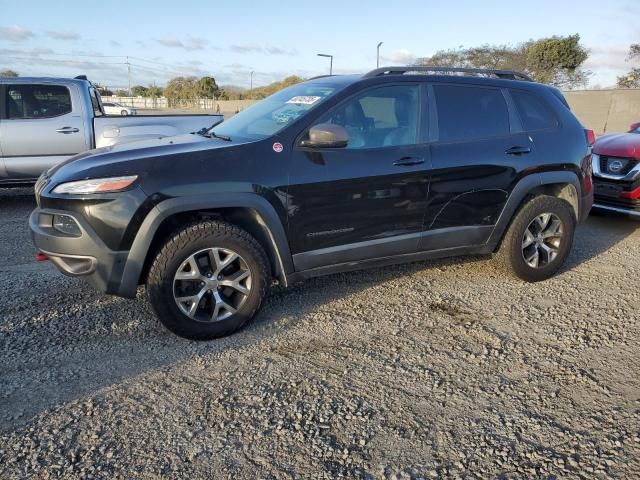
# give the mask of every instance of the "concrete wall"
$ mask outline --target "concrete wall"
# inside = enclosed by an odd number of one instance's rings
[[[569,91],[564,93],[572,109],[586,127],[592,129],[599,135],[604,133],[628,131],[629,125],[635,122],[640,122],[640,89],[617,89],[613,90],[601,90]],[[181,110],[198,109],[209,112],[217,112],[219,107],[222,114],[231,115],[246,108],[256,102],[252,100],[230,100],[222,101],[207,99],[200,99],[196,105],[177,107]],[[159,109],[167,108],[167,98],[150,99],[139,97],[103,97],[104,101],[118,102],[127,105],[132,105],[138,108]]]
[[[615,90],[607,90],[577,91],[565,92],[565,96],[574,112],[586,127],[592,129],[598,134],[628,131],[631,123],[640,121],[640,89],[617,89]]]

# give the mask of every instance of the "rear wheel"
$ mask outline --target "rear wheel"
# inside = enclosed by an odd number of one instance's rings
[[[570,205],[566,202],[558,198],[549,196],[538,196],[527,202],[518,212],[514,218],[504,238],[498,256],[500,262],[514,274],[525,281],[534,282],[544,280],[555,274],[565,261],[571,249],[576,223]]]
[[[128,115],[128,111],[126,110],[122,110],[121,112],[121,116],[126,116]]]
[[[185,338],[202,340],[220,337],[231,334],[244,326],[257,312],[266,294],[269,277],[268,261],[264,250],[252,236],[234,225],[217,221],[206,221],[185,227],[166,242],[154,260],[149,272],[146,289],[150,304],[161,322],[174,333]]]

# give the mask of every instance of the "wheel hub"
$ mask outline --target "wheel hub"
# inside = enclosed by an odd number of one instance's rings
[[[229,249],[213,247],[196,252],[185,259],[178,268],[174,276],[173,289],[174,299],[178,307],[182,312],[193,320],[205,322],[214,322],[223,320],[234,314],[244,303],[248,297],[252,284],[252,275],[247,263],[239,254]]]
[[[544,213],[537,216],[533,219],[525,230],[522,242],[522,255],[525,262],[532,268],[541,268],[553,262],[558,255],[562,240],[564,231],[562,222],[557,215],[550,213]]]

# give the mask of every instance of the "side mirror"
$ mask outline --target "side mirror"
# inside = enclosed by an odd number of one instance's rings
[[[339,125],[325,123],[316,125],[310,128],[308,135],[308,139],[301,142],[300,145],[304,147],[329,148],[345,148],[348,144],[348,134],[345,128]]]

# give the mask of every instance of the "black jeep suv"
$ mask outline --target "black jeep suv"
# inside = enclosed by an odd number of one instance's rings
[[[504,265],[525,281],[542,281],[555,273],[569,254],[576,224],[587,216],[592,204],[591,149],[586,132],[557,89],[536,83],[518,72],[420,67],[381,68],[364,75],[318,77],[278,92],[219,125],[193,134],[88,151],[46,172],[36,184],[37,208],[29,218],[34,243],[64,274],[80,276],[103,292],[133,298],[139,285],[144,283],[149,301],[162,323],[176,334],[193,339],[215,338],[236,331],[256,314],[273,279],[285,285],[314,276],[360,268],[446,256],[499,253]]]

